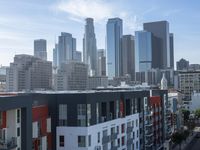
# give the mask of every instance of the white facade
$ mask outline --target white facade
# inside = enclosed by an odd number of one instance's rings
[[[111,149],[111,145],[113,145],[112,149],[118,147],[118,150],[128,149],[133,150],[138,150],[140,149],[139,132],[139,114],[135,114],[133,115],[127,116],[124,118],[120,118],[110,121],[102,123],[87,127],[57,127],[57,150],[109,150]],[[78,136],[84,136],[86,140],[85,143],[84,147],[80,147],[80,145],[78,145]],[[63,146],[60,146],[60,136],[64,136],[64,141]],[[116,136],[117,137],[112,140],[111,141],[112,138],[111,131],[113,129]],[[124,124],[124,131],[122,134],[122,124]],[[130,130],[128,131],[129,126],[133,127],[131,131]],[[124,143],[122,145],[122,138],[124,139]],[[109,140],[107,142],[103,142],[103,140],[107,140],[105,139]],[[126,143],[130,142],[133,144],[128,144]],[[106,131],[108,135],[105,135]],[[103,138],[103,134],[104,132],[104,137]]]

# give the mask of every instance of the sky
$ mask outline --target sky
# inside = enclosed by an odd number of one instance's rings
[[[106,23],[108,18],[119,17],[123,19],[123,34],[130,34],[134,35],[135,31],[143,29],[143,23],[155,21],[166,20],[170,23],[170,32],[174,34],[174,46],[175,62],[182,58],[184,58],[190,61],[190,63],[200,63],[200,45],[200,1],[196,0],[191,1],[185,0],[0,0],[0,64],[8,66],[10,62],[13,62],[13,58],[15,54],[33,54],[33,40],[42,38],[47,40],[47,46],[48,60],[52,61],[53,49],[61,32],[67,32],[72,34],[77,40],[77,50],[82,52],[82,40],[84,32],[85,18],[90,17],[94,18],[95,31],[97,40],[97,49],[105,48]]]

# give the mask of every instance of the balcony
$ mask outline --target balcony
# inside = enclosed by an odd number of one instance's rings
[[[111,141],[116,140],[114,139],[118,139],[117,138],[118,133],[112,133],[110,137],[111,137]]]
[[[110,136],[103,136],[102,140],[102,144],[105,144],[110,142]]]
[[[9,150],[13,149],[17,147],[17,139],[18,138],[15,137],[11,138],[12,139],[6,141],[1,139],[0,140],[0,150]]]
[[[133,127],[127,127],[127,133],[129,133],[133,131]]]
[[[153,141],[151,140],[146,140],[145,145],[145,147],[149,147],[153,146]]]
[[[145,136],[149,137],[152,136],[153,136],[153,132],[150,130],[146,130],[145,132]]]
[[[127,145],[129,145],[133,144],[133,138],[129,138],[131,139],[127,139]]]

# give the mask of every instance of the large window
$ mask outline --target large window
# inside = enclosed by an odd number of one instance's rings
[[[125,131],[125,124],[122,124],[121,127],[121,133],[124,133]]]
[[[88,138],[88,145],[90,148],[91,144],[91,135],[89,135]]]
[[[60,147],[64,147],[64,144],[65,140],[63,135],[59,136],[59,143]]]
[[[86,147],[86,137],[84,136],[78,136],[78,147]]]
[[[78,126],[86,126],[86,104],[78,104],[77,106],[77,110],[78,118],[77,116],[78,122]]]
[[[3,121],[1,120],[3,120],[2,113],[1,111],[0,114],[0,124],[1,126]]]
[[[59,126],[67,126],[67,104],[59,104]]]

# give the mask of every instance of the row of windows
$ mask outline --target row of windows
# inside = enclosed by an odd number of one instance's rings
[[[78,136],[77,139],[78,147],[86,147],[86,136]],[[66,136],[62,135],[60,136],[59,137],[59,146],[61,147],[65,147],[65,137]],[[126,145],[125,140],[125,136],[122,136],[120,141],[120,138],[117,139],[117,146],[120,147],[120,143],[121,141],[121,146],[122,146]],[[89,135],[88,138],[88,147],[92,146],[91,145],[91,135]],[[111,141],[111,147],[114,147],[115,145],[115,141]],[[98,143],[100,143],[100,131],[98,134]],[[138,149],[138,141],[136,141],[136,149]],[[128,134],[127,139],[130,139],[129,135]],[[134,138],[135,134],[133,131],[133,136]],[[137,132],[137,138],[138,136],[138,130]]]

